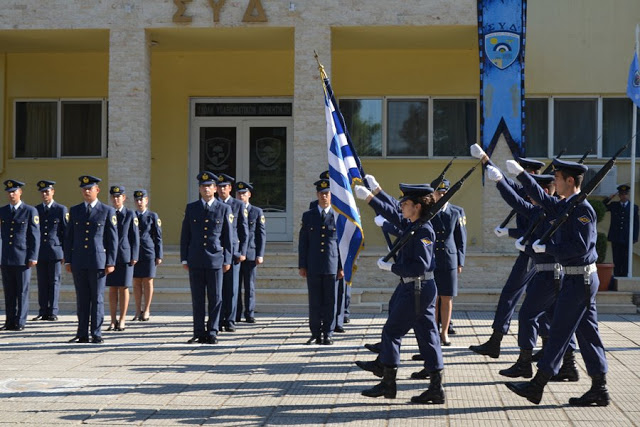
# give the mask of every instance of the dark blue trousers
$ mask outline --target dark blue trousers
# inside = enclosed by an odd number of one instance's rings
[[[76,336],[80,338],[88,337],[88,332],[93,337],[100,337],[104,316],[104,295],[106,284],[106,277],[104,269],[86,269],[74,268],[72,264],[72,271],[76,293],[78,324],[77,332]]]
[[[59,296],[62,265],[60,260],[55,261],[39,261],[36,265],[38,288],[39,316],[48,316],[57,315],[59,310]]]
[[[585,290],[583,275],[565,275],[562,281],[562,285],[557,300],[553,318],[551,322],[550,333],[542,358],[537,365],[539,370],[552,375],[556,375],[560,368],[564,354],[569,346],[574,332],[589,376],[606,373],[608,368],[604,347],[598,329],[596,302],[596,295],[599,284],[597,273],[592,273],[588,296]],[[588,308],[586,302],[589,301]]]
[[[254,316],[256,300],[255,296],[256,270],[256,261],[245,260],[240,264],[239,286],[238,291],[237,306],[236,321],[240,321],[241,315],[244,310],[245,319]]]
[[[552,306],[556,299],[556,287],[554,281],[554,275],[553,271],[536,272],[527,288],[527,293],[519,312],[518,346],[522,349],[532,350],[536,344],[539,328],[539,321],[546,319],[546,311]]]
[[[240,263],[232,262],[230,270],[223,274],[222,295],[222,307],[220,321],[220,326],[235,327],[237,312],[237,306],[239,287]]]
[[[525,291],[528,283],[535,273],[534,269],[527,270],[530,257],[521,252],[516,259],[509,276],[502,290],[494,318],[492,329],[505,335],[508,332],[511,320],[513,316],[517,303]]]
[[[24,328],[25,326],[28,313],[29,301],[29,295],[28,291],[31,274],[31,270],[26,266],[1,266],[6,312],[5,326],[10,327],[17,327]]]
[[[335,274],[308,274],[307,279],[309,306],[309,324],[311,332],[313,336],[332,336],[335,328],[336,308],[336,296],[338,285]]]
[[[193,336],[197,338],[215,337],[219,329],[219,322],[222,303],[221,297],[222,293],[222,288],[223,274],[221,269],[189,268],[189,274],[193,312]],[[207,308],[208,318],[205,329],[205,302],[208,302]]]
[[[380,360],[384,365],[397,367],[400,362],[400,351],[402,339],[412,327],[413,328],[418,342],[420,353],[424,358],[424,366],[429,372],[443,369],[443,361],[438,328],[436,323],[435,310],[435,304],[437,296],[437,290],[434,280],[421,281],[422,288],[421,293],[420,315],[416,315],[415,310],[414,284],[410,282],[398,285],[392,297],[393,304],[390,303],[389,316],[383,328]]]
[[[344,279],[340,279],[338,282],[336,301],[336,327],[344,327],[345,310],[346,296],[346,289],[351,287],[345,284]]]
[[[351,290],[352,286],[346,286],[345,289],[345,298],[344,317],[349,319],[350,315],[350,310],[351,294]]]
[[[614,265],[614,276],[619,277],[626,277],[628,273],[628,243],[621,243],[611,242],[612,252],[612,257]]]

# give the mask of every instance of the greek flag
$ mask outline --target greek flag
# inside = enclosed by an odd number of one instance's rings
[[[638,57],[635,52],[630,66],[628,80],[627,91],[627,95],[638,108],[640,108],[640,72],[639,68]]]
[[[327,144],[332,207],[335,213],[339,249],[346,283],[351,286],[354,273],[357,269],[356,262],[359,252],[363,247],[364,237],[359,213],[352,190],[351,185],[362,182],[360,163],[353,147],[342,115],[335,99],[328,79],[323,71],[323,78],[325,94],[325,109],[327,129]]]

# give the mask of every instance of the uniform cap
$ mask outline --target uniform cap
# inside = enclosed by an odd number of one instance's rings
[[[229,175],[225,174],[219,174],[217,180],[217,185],[220,186],[227,185],[231,185],[234,183],[235,179]]]
[[[83,175],[78,178],[80,182],[80,187],[85,188],[91,187],[98,184],[101,180],[100,178],[89,175]]]
[[[125,194],[126,191],[124,186],[114,185],[115,186],[111,186],[110,189],[109,193],[112,195],[121,195]]]
[[[554,159],[552,163],[553,167],[554,167],[554,171],[564,171],[573,176],[581,175],[587,172],[588,168],[587,166],[576,162],[569,161],[565,161],[558,159]]]
[[[216,184],[218,180],[218,176],[209,171],[203,171],[197,175],[197,178],[199,182],[199,185],[201,185]]]
[[[135,190],[133,194],[135,200],[136,199],[140,199],[146,197],[147,197],[147,191],[144,189],[137,189],[139,190]]]
[[[249,183],[244,182],[242,181],[238,181],[236,185],[236,192],[238,192],[242,193],[248,191],[253,191],[253,186]]]
[[[428,184],[406,184],[402,183],[398,185],[402,193],[402,197],[400,200],[400,202],[410,199],[422,197],[430,194],[434,192],[434,189]]]
[[[448,191],[450,187],[450,182],[449,180],[445,178],[438,184],[437,189],[439,191]],[[431,182],[431,187],[433,187],[435,182]]]
[[[16,180],[10,179],[5,181],[4,180],[5,190],[5,191],[10,192],[12,192],[26,185],[22,182]]]
[[[630,190],[630,186],[626,184],[622,184],[617,187],[618,192],[623,193],[628,193]]]
[[[546,165],[542,162],[534,159],[522,157],[518,157],[520,158],[517,158],[518,163],[524,168],[527,169],[532,169],[536,170],[541,169]]]
[[[535,175],[536,174],[530,176],[539,184],[542,185],[546,185],[550,183],[555,181],[555,176],[547,174],[543,174]]]
[[[329,170],[325,170],[327,171],[323,171],[319,176],[320,179],[324,179],[329,180],[330,178],[329,174]]]
[[[330,191],[330,181],[326,179],[321,179],[313,183],[315,184],[317,193],[318,192],[325,192]]]
[[[55,181],[45,180],[41,180],[37,182],[37,187],[39,191],[44,191],[53,188],[53,187],[56,183]]]

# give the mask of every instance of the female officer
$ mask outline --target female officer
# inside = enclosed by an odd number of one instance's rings
[[[395,264],[378,259],[378,266],[383,270],[390,271],[401,277],[400,283],[396,289],[394,302],[390,309],[387,321],[383,329],[381,351],[378,359],[374,362],[365,363],[359,362],[358,366],[371,371],[378,376],[382,376],[382,381],[372,388],[362,392],[364,396],[396,398],[396,375],[400,357],[400,348],[402,339],[410,329],[414,329],[425,368],[430,374],[431,383],[427,391],[410,399],[415,403],[428,403],[439,404],[444,403],[445,397],[442,382],[443,361],[440,345],[440,339],[435,317],[435,304],[437,292],[433,276],[435,265],[433,253],[435,234],[430,223],[424,221],[430,206],[434,205],[433,190],[428,184],[407,185],[399,184],[404,197],[398,202],[389,196],[376,185],[376,198],[369,190],[362,186],[355,186],[355,192],[357,197],[368,202],[373,209],[401,231],[401,237],[409,233],[414,233],[408,243],[399,250]],[[420,302],[418,310],[415,303],[416,293],[415,283],[419,282]],[[413,229],[415,222],[421,222],[417,228]],[[376,182],[372,176],[369,182]]]
[[[138,263],[134,266],[133,284],[133,288],[136,310],[133,320],[148,321],[150,314],[150,306],[153,294],[153,280],[156,274],[156,267],[162,263],[163,251],[161,221],[156,213],[148,210],[148,198],[147,191],[143,189],[134,191],[134,198],[137,210],[136,214],[138,221],[138,225],[140,236],[140,247]],[[142,302],[144,296],[144,308]]]

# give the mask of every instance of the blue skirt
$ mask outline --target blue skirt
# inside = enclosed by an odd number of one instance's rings
[[[454,297],[457,296],[458,290],[458,284],[457,269],[441,270],[436,269],[434,272],[434,277],[436,284],[437,288],[438,296],[450,296]]]
[[[151,260],[140,260],[135,264],[133,273],[133,277],[138,278],[154,278],[156,275],[156,268],[155,259]]]
[[[114,272],[106,276],[106,286],[117,287],[126,287],[131,288],[133,280],[133,273],[134,267],[128,264],[116,264]]]

